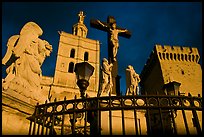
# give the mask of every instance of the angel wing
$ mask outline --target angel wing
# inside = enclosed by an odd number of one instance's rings
[[[23,27],[20,32],[20,35],[19,40],[14,50],[13,51],[16,57],[20,57],[27,47],[29,47],[32,42],[36,40],[39,36],[41,36],[43,32],[42,30],[36,23],[32,22],[27,22],[29,23],[26,23]]]
[[[14,49],[19,38],[19,35],[14,35],[10,37],[7,43],[7,51],[5,55],[2,60],[2,64],[8,66],[10,66],[11,62],[12,64],[16,58],[14,57],[13,53],[13,49]]]

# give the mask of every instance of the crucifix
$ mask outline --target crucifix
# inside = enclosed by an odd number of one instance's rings
[[[121,37],[129,38],[131,37],[131,33],[126,29],[121,28],[117,26],[116,25],[116,21],[114,17],[112,16],[108,16],[107,21],[107,22],[108,23],[97,20],[92,19],[90,23],[91,27],[107,32],[108,32],[108,58],[109,64],[112,63],[113,65],[112,74],[113,86],[112,93],[115,94],[120,95],[120,77],[118,74],[118,67],[117,54],[119,46],[118,36],[123,36]]]

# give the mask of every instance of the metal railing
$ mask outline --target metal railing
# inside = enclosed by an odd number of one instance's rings
[[[135,131],[130,134],[140,135],[145,134],[149,135],[150,134],[160,134],[162,135],[166,134],[171,135],[184,134],[188,135],[195,134],[197,135],[202,134],[202,127],[201,129],[202,120],[199,116],[200,112],[202,116],[202,97],[182,96],[156,95],[139,95],[135,96],[131,96],[114,96],[94,97],[90,98],[86,97],[82,99],[77,99],[76,97],[72,100],[67,100],[64,97],[64,101],[56,101],[49,103],[45,102],[45,104],[40,105],[36,105],[34,114],[28,118],[30,120],[29,135],[54,135],[52,134],[69,135],[77,134],[84,135],[100,135],[107,134],[111,135],[116,134],[120,134],[124,135],[129,134],[126,126],[131,127]],[[131,120],[125,114],[132,112],[133,116],[131,116],[133,125],[127,124],[127,120]],[[121,133],[115,131],[117,124],[112,124],[119,121],[122,123],[120,129]],[[144,117],[145,121],[141,121],[141,116],[137,115],[140,113],[144,113]],[[119,115],[116,120],[115,112]],[[183,132],[179,133],[182,127],[183,125]],[[194,129],[192,133],[191,128]],[[145,126],[145,128],[140,128]],[[107,126],[103,126],[106,124]]]

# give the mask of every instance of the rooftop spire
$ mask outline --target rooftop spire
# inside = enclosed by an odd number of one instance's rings
[[[84,23],[84,20],[85,16],[83,11],[80,11],[78,14],[79,19],[78,17],[78,23],[74,24],[73,27],[73,35],[75,35],[86,38],[88,30]]]
[[[84,16],[83,11],[80,11],[78,15],[79,19],[79,21],[78,22],[82,24],[84,23],[85,14]]]

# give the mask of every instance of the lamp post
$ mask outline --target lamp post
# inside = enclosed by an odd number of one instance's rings
[[[87,62],[81,62],[83,63],[78,63],[75,65],[75,69],[74,72],[76,73],[77,79],[77,84],[80,89],[81,97],[84,98],[85,98],[85,92],[87,88],[89,85],[89,80],[91,76],[92,76],[94,71],[94,67]],[[97,133],[96,130],[97,132],[97,120],[98,116],[96,112],[93,112],[91,111],[87,113],[88,116],[86,117],[90,118],[90,117],[92,118],[88,121],[90,124],[90,135],[93,135]],[[95,105],[95,103],[91,103],[89,107],[94,107]],[[91,117],[93,113],[94,114],[96,115],[94,117]]]
[[[85,92],[86,90],[89,85],[89,80],[91,76],[92,76],[94,71],[94,67],[90,64],[87,62],[82,62],[80,63],[76,63],[74,72],[76,73],[77,79],[77,84],[80,89],[81,97],[84,98]]]

